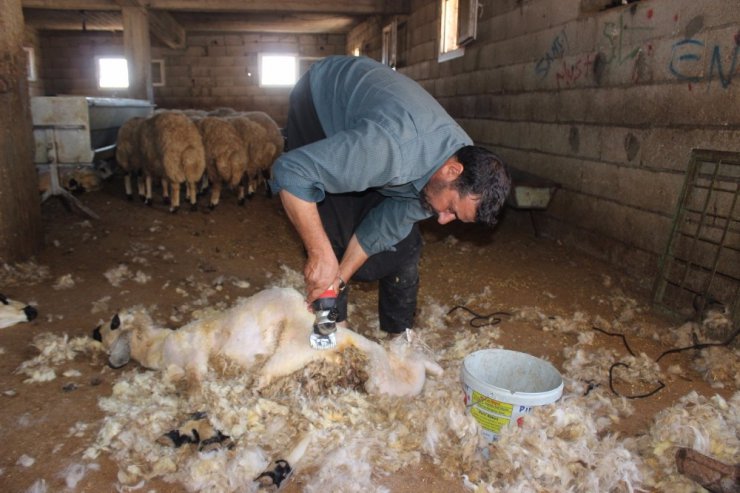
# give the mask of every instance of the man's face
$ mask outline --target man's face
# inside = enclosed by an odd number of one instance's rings
[[[466,222],[475,222],[479,197],[475,195],[468,195],[461,197],[457,189],[449,183],[431,181],[424,188],[420,200],[425,209],[429,211],[437,214],[439,224],[446,224],[456,219]]]

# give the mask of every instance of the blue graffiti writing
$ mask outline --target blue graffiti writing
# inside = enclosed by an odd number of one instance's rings
[[[568,42],[566,33],[563,29],[553,40],[549,49],[543,57],[539,60],[535,66],[535,73],[542,79],[547,76],[554,61],[563,57],[565,53]]]
[[[728,89],[736,72],[738,57],[740,50],[740,45],[734,43],[732,55],[727,58],[731,59],[729,68],[723,63],[722,52],[722,47],[716,44],[713,48],[708,68],[705,72],[705,62],[703,58],[705,51],[705,42],[695,39],[685,39],[675,43],[672,48],[672,56],[668,68],[671,74],[680,80],[695,83],[706,80],[710,86],[716,75],[723,89]],[[706,72],[706,76],[700,75]]]

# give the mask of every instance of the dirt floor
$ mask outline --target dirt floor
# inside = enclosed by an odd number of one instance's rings
[[[203,198],[198,212],[185,209],[173,215],[159,202],[152,207],[124,200],[121,177],[115,177],[104,183],[102,190],[80,196],[81,201],[100,216],[100,220],[88,219],[65,208],[55,197],[43,204],[44,247],[28,273],[19,265],[0,274],[0,293],[38,306],[39,318],[0,331],[0,398],[1,490],[7,492],[44,491],[116,491],[118,465],[103,452],[72,488],[65,481],[65,470],[93,441],[105,414],[98,406],[98,398],[109,395],[118,375],[100,356],[80,355],[57,370],[57,378],[46,382],[24,383],[27,376],[16,371],[22,363],[39,354],[32,342],[37,335],[47,332],[82,337],[118,310],[140,304],[151,307],[160,321],[174,329],[190,320],[190,311],[199,307],[194,287],[205,284],[215,289],[207,299],[222,308],[271,284],[284,273],[283,265],[300,272],[302,268],[302,248],[278,201],[259,194],[242,208],[231,193],[225,193],[217,210],[208,211]],[[449,307],[461,304],[483,313],[535,307],[549,316],[571,318],[579,312],[613,321],[625,307],[614,304],[615,292],[636,303],[628,321],[644,334],[668,331],[680,324],[649,311],[651,279],[630,279],[612,267],[548,239],[536,237],[526,217],[516,221],[514,210],[493,232],[466,225],[439,226],[431,222],[423,224],[425,245],[422,261],[420,299],[432,299]],[[707,396],[718,393],[729,399],[735,386],[713,389],[691,367],[688,353],[671,356],[670,364],[680,363],[685,372],[667,382],[667,386],[652,397],[631,401],[637,411],[612,429],[625,435],[638,435],[646,431],[654,415],[692,390]],[[503,316],[499,346],[545,358],[561,369],[564,360],[563,349],[576,343],[577,334],[542,330],[538,325]],[[463,492],[462,480],[445,475],[423,454],[420,464],[377,480],[393,492]],[[629,346],[654,358],[668,348],[654,338],[629,335]],[[141,486],[141,491],[185,492],[185,486],[154,479]],[[598,333],[593,344],[627,354],[621,339]],[[376,286],[352,284],[353,295],[372,304]],[[131,277],[120,282],[110,280],[103,274],[120,265],[127,266]],[[653,390],[649,386],[620,389],[627,395]],[[301,478],[295,478],[283,489],[301,492]],[[485,305],[480,307],[481,292],[489,293]],[[465,324],[466,314],[458,312],[457,323]]]

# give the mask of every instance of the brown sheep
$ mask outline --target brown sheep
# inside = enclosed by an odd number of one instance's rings
[[[270,168],[275,151],[275,146],[268,139],[267,133],[262,125],[250,119],[243,116],[235,116],[228,119],[235,128],[243,143],[247,152],[247,166],[245,179],[248,183],[247,194],[248,199],[252,197],[260,181],[264,170]]]
[[[211,188],[209,206],[212,210],[218,205],[223,181],[232,189],[238,187],[238,201],[241,206],[244,202],[244,188],[242,180],[247,167],[247,153],[241,138],[229,121],[215,117],[199,118],[196,123],[200,131],[205,149],[206,167],[206,172]]]
[[[143,123],[140,130],[140,136],[143,154],[143,167],[146,177],[146,202],[151,205],[151,181],[154,176],[163,179],[163,195],[167,197],[167,181],[171,185],[172,193],[170,211],[175,212],[179,209],[181,183],[185,182],[187,186],[187,194],[193,210],[197,209],[197,183],[205,171],[205,153],[201,136],[196,125],[183,112],[169,111],[155,114]]]
[[[250,174],[250,196],[254,193],[258,185],[266,180],[269,180],[271,168],[273,163],[282,153],[284,149],[284,139],[281,130],[273,119],[266,113],[259,111],[240,112],[240,114],[261,125],[265,129],[267,140],[275,147],[271,157],[264,156],[260,159],[263,161],[256,165],[259,169],[254,180],[252,178]],[[271,196],[271,191],[266,183],[267,192],[267,197]]]
[[[127,120],[119,129],[116,144],[116,160],[118,164],[125,173],[125,192],[128,200],[133,200],[133,195],[131,177],[135,177],[137,181],[139,195],[143,197],[145,193],[142,185],[138,179],[142,169],[142,164],[141,147],[139,135],[139,128],[146,118],[142,117],[134,117]]]

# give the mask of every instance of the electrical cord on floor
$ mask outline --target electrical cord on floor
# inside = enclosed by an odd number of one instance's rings
[[[473,318],[469,320],[469,324],[471,327],[478,328],[488,326],[494,326],[500,323],[502,320],[499,316],[511,316],[511,313],[502,311],[496,312],[486,315],[481,315],[463,305],[457,305],[450,309],[447,314],[448,316],[456,310],[461,309],[473,315]]]
[[[722,346],[729,346],[740,332],[740,326],[729,337],[726,341],[718,343],[699,343],[686,347],[680,348],[676,348],[665,351],[656,359],[656,363],[660,361],[665,355],[676,353],[693,349],[698,350],[709,347]],[[645,398],[653,395],[666,386],[662,381],[658,380],[658,386],[653,390],[645,394],[630,396],[620,394],[614,387],[613,378],[613,370],[617,367],[621,366],[629,368],[628,364],[621,362],[617,362],[612,365],[609,370],[609,386],[611,390],[615,395],[631,399]],[[607,335],[620,337],[631,356],[635,356],[628,343],[626,337],[622,334],[608,332],[594,326],[592,328]],[[591,387],[586,393],[590,392]]]

